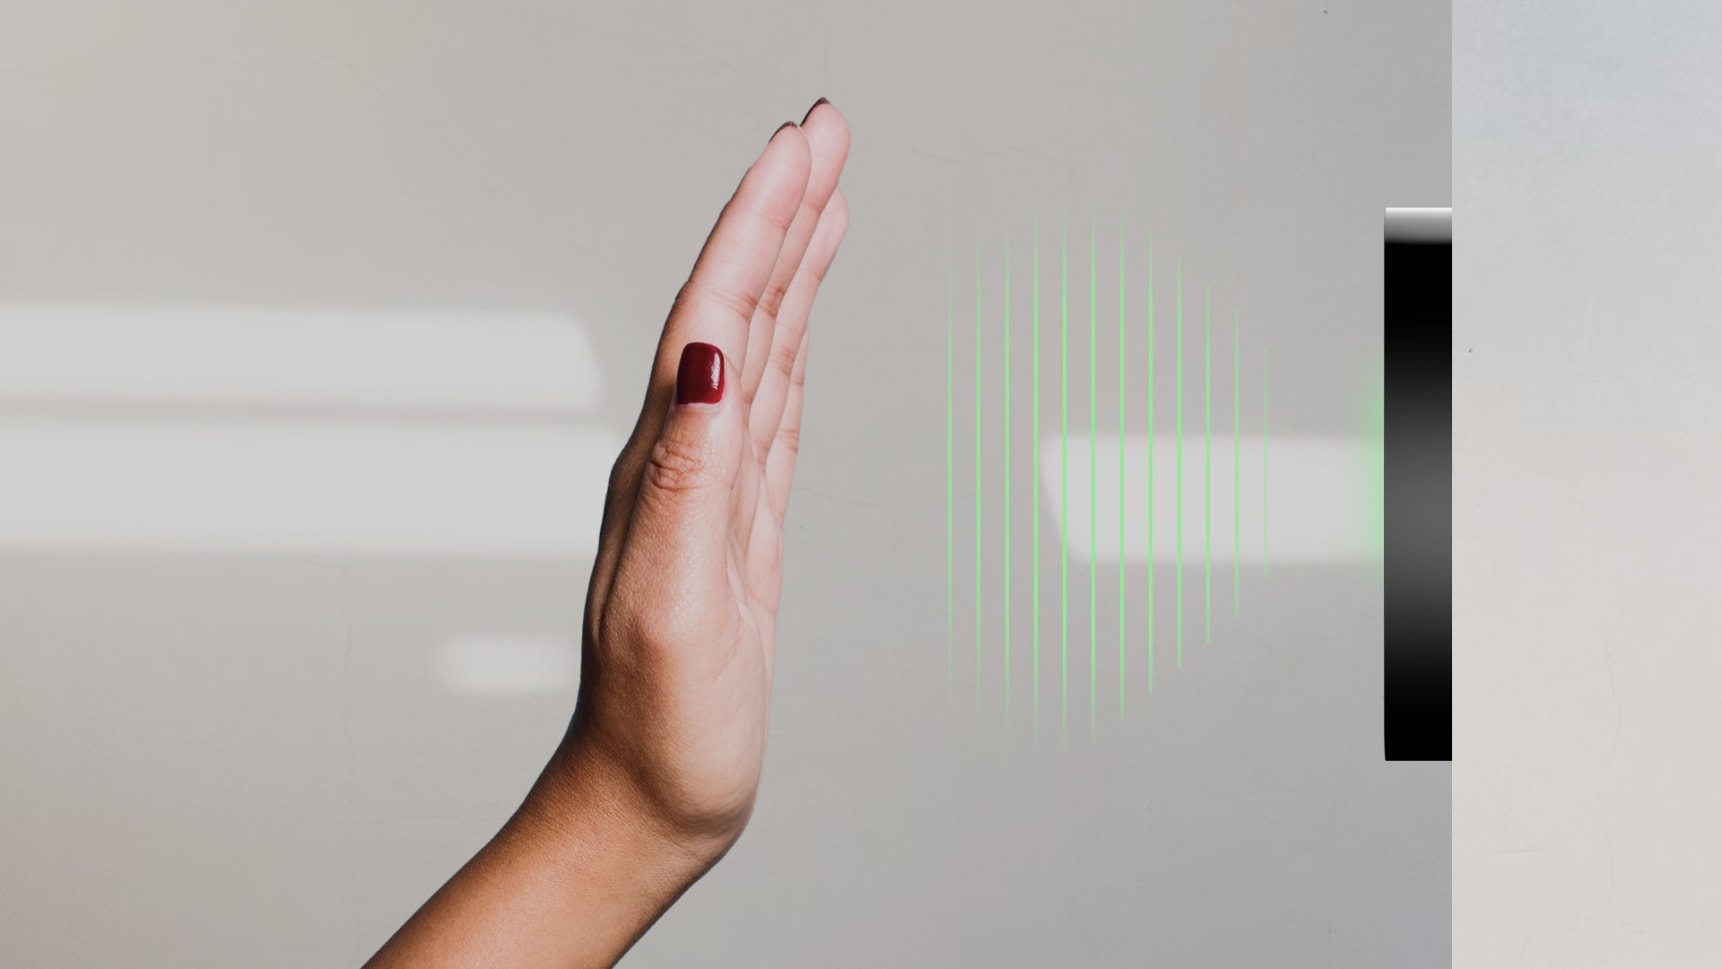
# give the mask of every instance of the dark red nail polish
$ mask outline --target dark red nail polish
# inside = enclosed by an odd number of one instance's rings
[[[813,112],[820,105],[829,103],[828,99],[824,97],[820,97],[808,110],[801,123],[804,125]]]
[[[691,342],[685,345],[679,363],[675,399],[677,404],[700,403],[717,403],[722,399],[724,384],[724,361],[722,352],[715,345],[699,342]]]
[[[792,121],[785,121],[779,128],[775,130],[768,142],[773,141],[784,129],[796,126],[796,123]]]

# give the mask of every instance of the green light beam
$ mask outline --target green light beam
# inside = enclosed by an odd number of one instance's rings
[[[982,509],[981,486],[982,464],[982,363],[981,359],[982,327],[981,281],[982,247],[977,239],[976,254],[975,299],[975,537],[976,550],[975,571],[975,665],[977,716],[980,710],[982,655]]]
[[[1095,216],[1091,211],[1090,268],[1090,288],[1089,295],[1090,317],[1090,458],[1090,574],[1089,578],[1090,602],[1090,687],[1091,737],[1096,727],[1097,587],[1097,383],[1096,245]]]
[[[1008,221],[1005,236],[1005,293],[1004,316],[1005,360],[1004,396],[1005,400],[1004,428],[1005,432],[1005,507],[1004,511],[1005,565],[1004,631],[1005,699],[1007,734],[1009,729],[1011,709],[1011,591],[1013,574],[1011,564],[1011,420],[1010,412],[1011,396],[1011,312],[1010,289],[1010,235]]]
[[[1038,217],[1033,223],[1032,273],[1033,289],[1032,335],[1034,351],[1031,355],[1033,379],[1032,400],[1032,422],[1034,430],[1035,472],[1032,476],[1032,506],[1034,511],[1032,530],[1032,558],[1033,668],[1033,728],[1035,741],[1038,745],[1039,681],[1039,563],[1039,446],[1040,415],[1038,395],[1039,383],[1039,304],[1038,281]]]
[[[1125,358],[1125,294],[1124,219],[1121,211],[1119,216],[1118,281],[1119,286],[1118,315],[1119,477],[1119,548],[1118,595],[1119,624],[1118,662],[1119,718],[1123,720],[1125,697],[1125,604],[1124,585],[1125,538],[1124,523],[1126,486],[1124,432],[1125,404],[1124,364]]]
[[[1068,484],[1069,458],[1069,412],[1068,299],[1067,218],[1061,218],[1061,403],[1062,425],[1061,466],[1061,517],[1067,536],[1069,528]],[[1067,742],[1068,712],[1069,554],[1067,546],[1061,549],[1061,739]]]
[[[1155,413],[1155,361],[1154,306],[1154,267],[1152,237],[1150,235],[1148,258],[1148,411],[1148,543],[1149,547],[1148,590],[1148,692],[1152,694],[1154,685],[1155,593],[1156,582],[1154,526],[1156,517],[1154,491],[1155,482],[1154,461]]]

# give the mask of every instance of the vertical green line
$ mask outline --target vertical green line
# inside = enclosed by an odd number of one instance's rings
[[[1005,236],[1005,293],[1004,316],[1005,360],[1004,401],[1005,405],[1004,423],[1005,433],[1005,585],[1004,614],[1005,712],[1008,732],[1011,712],[1011,622],[1012,608],[1011,591],[1013,574],[1011,564],[1011,376],[1010,232],[1007,221]]]
[[[1239,382],[1240,376],[1240,334],[1238,322],[1238,313],[1235,309],[1234,316],[1234,617],[1241,615],[1241,556],[1240,499],[1241,410]]]
[[[1204,319],[1205,355],[1205,409],[1206,419],[1205,468],[1205,622],[1204,641],[1211,641],[1212,567],[1212,476],[1211,472],[1212,444],[1212,377],[1210,304],[1211,286],[1205,285]]]
[[[947,237],[947,347],[946,389],[947,393],[947,449],[946,472],[947,496],[946,510],[947,590],[947,686],[954,677],[954,464],[954,403],[953,380],[954,371],[953,308],[954,266]]]
[[[1060,258],[1061,262],[1061,410],[1062,422],[1061,441],[1061,519],[1065,532],[1065,544],[1061,552],[1061,738],[1067,741],[1068,713],[1068,674],[1069,592],[1068,588],[1070,519],[1068,499],[1069,443],[1069,391],[1068,334],[1068,238],[1067,219],[1061,218]]]
[[[982,249],[977,239],[975,287],[975,538],[976,549],[975,570],[975,668],[977,716],[980,712],[982,653],[982,503],[981,491],[982,469],[982,320],[981,285]]]
[[[1154,492],[1155,484],[1155,344],[1154,321],[1154,267],[1152,238],[1150,235],[1148,257],[1148,432],[1148,555],[1148,691],[1152,693],[1154,684],[1155,590],[1157,568],[1155,538],[1156,509]]]
[[[1125,497],[1126,493],[1125,455],[1125,294],[1124,222],[1122,212],[1119,217],[1118,280],[1119,291],[1118,308],[1118,406],[1119,412],[1118,429],[1119,451],[1119,533],[1118,600],[1119,619],[1118,666],[1119,714],[1121,721],[1124,714],[1125,686],[1125,557]]]
[[[1039,382],[1038,217],[1033,224],[1032,270],[1033,290],[1032,332],[1033,350],[1031,354],[1033,386],[1032,391],[1033,460],[1032,489],[1033,522],[1032,529],[1032,565],[1033,661],[1033,721],[1034,739],[1038,742],[1039,674],[1039,563],[1039,491],[1040,469],[1039,420],[1040,416],[1038,394]]]
[[[1089,588],[1090,592],[1090,690],[1091,737],[1096,728],[1097,640],[1097,440],[1097,355],[1096,270],[1097,260],[1095,214],[1091,211],[1090,264],[1090,288],[1089,292],[1090,324],[1089,344],[1090,348],[1090,558]]]
[[[1176,588],[1177,644],[1177,667],[1181,669],[1182,619],[1182,577],[1182,536],[1183,530],[1182,501],[1183,470],[1182,375],[1181,269],[1181,260],[1177,264],[1176,383],[1177,456],[1176,506],[1177,558]]]

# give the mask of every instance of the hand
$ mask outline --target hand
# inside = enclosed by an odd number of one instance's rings
[[[568,736],[551,767],[575,775],[593,771],[624,785],[638,810],[672,840],[715,861],[737,838],[751,813],[765,749],[782,569],[782,529],[797,457],[811,305],[847,228],[847,205],[836,185],[850,145],[847,123],[833,106],[817,102],[800,128],[788,123],[773,136],[717,222],[663,329],[639,421],[613,468],[586,608],[581,694]]]
[[[581,691],[568,732],[522,806],[497,835],[407,921],[370,961],[368,967],[607,966],[615,962],[668,906],[732,846],[751,814],[764,756],[782,569],[782,533],[798,446],[811,305],[847,228],[847,205],[836,184],[848,151],[849,131],[841,114],[821,98],[801,124],[779,128],[727,204],[665,321],[640,417],[612,472],[586,605]]]

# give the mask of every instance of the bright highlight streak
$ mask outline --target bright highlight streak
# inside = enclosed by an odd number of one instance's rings
[[[0,423],[0,452],[7,456],[0,516],[0,547],[55,550],[454,556],[589,559],[596,537],[608,471],[623,442],[610,431],[573,422],[601,399],[597,364],[581,326],[561,316],[213,307],[0,304],[0,409],[17,412]]]
[[[610,465],[624,442],[601,428],[371,422],[279,421],[256,423],[30,418],[0,422],[0,453],[6,454],[5,501],[0,503],[0,547],[33,549],[263,552],[589,559],[595,546]]]
[[[0,304],[0,404],[61,411],[139,412],[215,408],[237,413],[281,410],[416,417],[572,417],[592,411],[601,399],[602,384],[594,354],[581,325],[556,315],[470,314],[275,308]]]
[[[1366,438],[1276,437],[1271,440],[1275,466],[1275,492],[1265,497],[1259,514],[1244,506],[1231,524],[1222,517],[1215,521],[1217,550],[1222,557],[1229,546],[1238,555],[1245,546],[1226,532],[1232,528],[1254,535],[1270,511],[1276,519],[1274,544],[1250,552],[1244,561],[1268,566],[1360,563],[1369,560],[1370,540],[1365,519],[1357,510],[1365,499],[1372,445]],[[1107,485],[1091,507],[1072,506],[1057,520],[1070,559],[1117,563],[1119,551],[1112,543],[1090,544],[1085,527],[1094,511],[1102,514],[1101,527],[1122,526],[1124,537],[1123,561],[1173,563],[1182,571],[1181,552],[1165,533],[1182,525],[1201,526],[1203,510],[1197,506],[1147,505],[1135,489],[1125,494],[1126,516],[1122,522],[1115,520],[1118,495],[1109,490],[1120,472],[1109,455],[1101,464],[1096,481]],[[1172,435],[1129,435],[1123,441],[1125,477],[1133,479],[1146,475],[1150,451],[1188,450],[1192,477],[1199,473],[1200,442],[1181,443]],[[1242,462],[1232,480],[1255,480],[1264,470],[1268,440],[1246,436],[1233,449]],[[1156,491],[1178,485],[1176,467],[1160,461],[1154,469]],[[1041,442],[1041,474],[1056,474],[1057,448],[1050,438]],[[1232,499],[1223,476],[1216,481],[1221,502]],[[1102,455],[1116,454],[1115,440],[1108,434]],[[1086,494],[1079,465],[1074,490],[1078,496]]]

